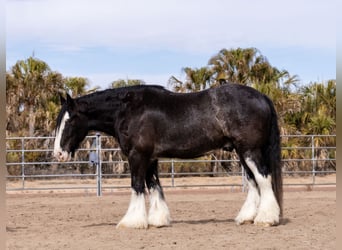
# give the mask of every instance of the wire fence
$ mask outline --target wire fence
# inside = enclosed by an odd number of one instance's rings
[[[127,160],[121,152],[113,138],[98,133],[91,136],[87,136],[71,162],[57,162],[52,156],[54,137],[12,137],[6,139],[7,159],[6,166],[7,172],[6,191],[25,190],[65,190],[69,189],[96,190],[97,196],[101,195],[103,190],[115,190],[130,187],[130,174]],[[284,185],[290,186],[303,185],[309,186],[322,185],[336,185],[336,135],[286,135],[282,138],[282,165],[284,180]],[[159,173],[162,180],[163,187],[170,188],[183,187],[225,187],[238,188],[244,191],[247,186],[243,169],[236,154],[219,150],[202,158],[188,160],[180,159],[159,159]]]

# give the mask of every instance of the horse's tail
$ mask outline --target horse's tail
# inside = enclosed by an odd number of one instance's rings
[[[271,112],[271,119],[269,139],[268,144],[266,148],[266,154],[267,164],[271,173],[272,179],[272,188],[279,206],[280,208],[280,215],[282,218],[283,210],[283,184],[282,177],[281,158],[280,135],[276,112],[273,103],[266,95],[266,99],[269,105]]]

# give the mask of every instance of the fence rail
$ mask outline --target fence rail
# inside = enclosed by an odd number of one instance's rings
[[[128,163],[118,147],[114,147],[115,142],[112,138],[98,134],[86,137],[77,153],[74,160],[69,162],[56,162],[52,156],[54,137],[12,137],[6,139],[7,159],[6,165],[7,171],[7,191],[21,190],[96,189],[97,195],[101,195],[103,189],[129,188],[129,170]],[[283,185],[336,185],[336,176],[332,178],[323,177],[336,174],[336,135],[287,135],[282,137],[282,154],[283,174],[286,181]],[[228,186],[242,188],[243,192],[246,188],[245,174],[235,153],[218,152],[199,159],[163,159],[159,160],[161,178],[165,179],[163,183],[163,187]],[[211,177],[204,183],[185,183],[184,179],[189,176]],[[75,185],[76,180],[83,180],[86,185]],[[41,180],[41,185],[30,185],[33,180],[37,183]],[[300,182],[298,177],[304,178],[305,182]],[[58,184],[56,180],[62,180]],[[227,176],[231,178],[221,178]],[[112,179],[112,183],[107,182]]]

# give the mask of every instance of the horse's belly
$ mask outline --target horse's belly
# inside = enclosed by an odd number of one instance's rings
[[[210,151],[223,147],[224,143],[224,138],[214,137],[207,137],[203,135],[199,135],[195,136],[190,134],[176,136],[173,140],[165,141],[157,147],[158,154],[157,152],[158,157],[177,158],[194,158],[202,156],[206,154]]]

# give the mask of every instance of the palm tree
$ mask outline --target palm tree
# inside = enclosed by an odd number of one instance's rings
[[[303,105],[304,117],[307,118],[303,121],[307,125],[306,128],[307,133],[316,134],[329,134],[337,132],[336,131],[336,80],[331,80],[326,83],[314,83],[310,85],[303,88]]]
[[[229,50],[223,49],[216,55],[210,58],[208,64],[212,71],[214,72],[212,76],[216,81],[223,79],[234,82],[255,87],[259,85],[270,84],[276,85],[273,88],[289,88],[289,86],[293,85],[298,81],[297,76],[290,76],[289,72],[285,70],[280,70],[270,64],[265,56],[264,56],[255,48],[245,48],[247,49],[238,48]]]
[[[225,79],[229,81],[238,83],[246,85],[250,85],[252,83],[251,78],[251,70],[253,66],[266,62],[266,58],[261,55],[257,49],[253,48],[248,48],[244,49],[240,48],[228,50],[224,49],[220,50],[218,54],[211,57],[208,63],[209,67],[211,67],[212,71],[215,72],[213,76],[215,80]]]
[[[63,79],[64,85],[64,87],[65,91],[73,97],[77,97],[82,95],[91,93],[96,91],[100,88],[96,86],[90,89],[86,89],[90,86],[88,79],[83,77],[67,77]]]
[[[30,57],[25,60],[19,60],[6,74],[6,82],[7,86],[6,91],[7,107],[6,105],[7,117],[7,133],[16,133],[16,135],[34,136],[35,135],[46,135],[50,134],[54,127],[55,118],[59,109],[59,98],[57,93],[64,90],[74,97],[96,91],[100,87],[95,87],[91,89],[87,89],[89,83],[87,79],[82,77],[68,77],[64,78],[60,73],[51,70],[47,63],[34,57]]]
[[[294,134],[299,133],[313,135],[321,135],[336,134],[336,128],[335,116],[336,112],[336,80],[331,80],[326,83],[312,83],[297,90],[297,93],[290,94],[295,97],[294,99],[297,103],[297,108],[292,112],[285,112],[283,118],[284,124],[282,124],[282,130],[287,132],[287,134]],[[334,138],[330,137],[322,137],[318,136],[313,138],[315,147],[324,146],[332,146],[336,143]],[[318,157],[322,157],[326,153],[319,149],[314,153]],[[301,157],[312,157],[310,151],[305,151],[306,156],[302,155]],[[311,138],[305,142],[309,147],[312,143]],[[285,109],[290,107],[288,101],[285,105]]]
[[[174,91],[179,92],[194,92],[203,90],[210,87],[211,85],[212,71],[207,67],[202,67],[198,69],[193,69],[189,67],[186,67],[182,69],[183,71],[186,75],[186,80],[183,82],[175,77],[173,76],[169,79],[168,84],[168,85],[172,87]]]
[[[316,88],[316,99],[317,97],[319,103],[324,104],[324,108],[325,106],[326,108],[325,113],[331,117],[332,117],[332,119],[336,120],[336,80],[330,80],[325,83],[319,84],[318,84]],[[320,107],[323,107],[321,104]]]
[[[10,73],[12,80],[12,86],[16,89],[17,101],[16,106],[20,113],[28,119],[24,122],[28,125],[28,135],[33,137],[36,124],[36,112],[46,104],[47,97],[50,95],[55,94],[55,90],[60,88],[62,85],[62,81],[61,74],[51,71],[47,63],[38,59],[31,57],[25,60],[19,60],[11,69]]]
[[[19,111],[19,108],[17,104],[19,103],[19,97],[17,94],[19,91],[19,87],[18,82],[15,81],[14,77],[10,73],[6,72],[6,125],[6,136],[8,136],[10,132],[11,133],[18,132],[20,125],[20,124],[24,124],[18,119],[23,118],[18,115]]]
[[[129,79],[125,80],[123,79],[119,79],[114,81],[113,81],[110,86],[112,88],[116,88],[128,86],[143,85],[146,83],[142,80],[136,79]]]

